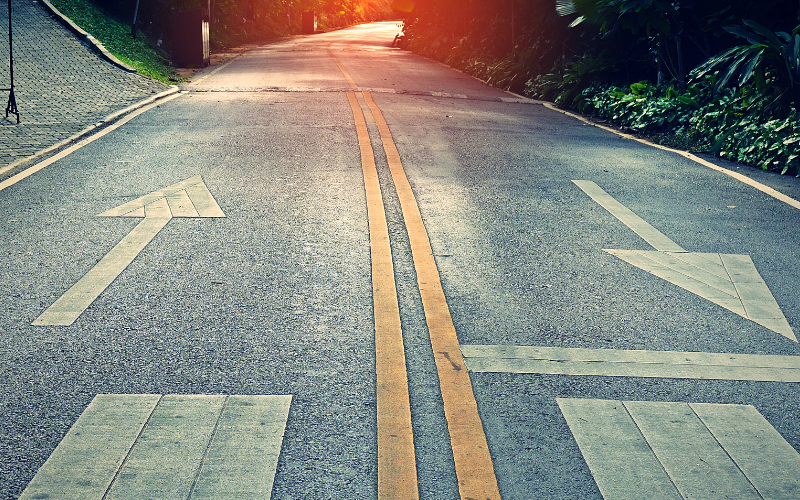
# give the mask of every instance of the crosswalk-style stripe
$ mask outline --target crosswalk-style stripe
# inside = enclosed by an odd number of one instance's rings
[[[745,405],[645,402],[559,398],[557,402],[605,500],[678,500],[698,498],[734,498],[742,500],[794,500],[800,488],[800,456],[753,406]]]
[[[65,500],[140,500],[145,498],[224,499],[269,499],[292,396],[156,395],[97,395],[22,494],[19,500],[30,500],[47,498]]]
[[[733,380],[773,381],[800,383],[800,356],[792,356],[666,351],[626,350],[497,345],[462,345],[461,349],[468,369],[474,372],[531,373],[572,375]]]

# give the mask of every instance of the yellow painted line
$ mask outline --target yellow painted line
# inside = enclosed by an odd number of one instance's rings
[[[372,269],[374,319],[375,325],[378,455],[378,499],[412,500],[419,497],[407,375],[402,332],[388,229],[374,155],[364,115],[355,93],[346,92],[355,121],[361,157],[367,201]]]
[[[95,134],[80,141],[74,145],[43,161],[32,166],[0,183],[0,191],[9,187],[40,171],[59,160],[71,154],[77,150],[89,144],[122,126],[134,118],[153,108],[165,103],[182,95],[181,93],[176,93],[131,113],[118,121]]]
[[[327,50],[330,56],[334,61],[344,76],[346,80],[351,87],[358,88],[358,86],[350,75],[344,67],[337,58],[333,54],[329,47]]]
[[[691,153],[657,144],[645,140],[593,122],[577,114],[568,111],[562,110],[547,102],[543,102],[544,106],[555,111],[565,114],[585,123],[613,133],[623,138],[632,140],[655,148],[674,153],[721,173],[729,176],[772,197],[797,209],[800,209],[800,201],[792,198],[770,187],[756,181],[744,175],[714,164]]]
[[[501,499],[493,464],[474,394],[470,377],[462,356],[459,343],[425,227],[416,201],[390,130],[381,112],[369,93],[365,93],[364,98],[371,111],[377,125],[400,202],[411,245],[413,259],[439,377],[444,409],[450,435],[461,499]]]
[[[437,368],[454,458],[461,499],[500,500],[500,496],[493,464],[477,406],[470,378],[462,357],[457,336],[421,215],[390,130],[380,110],[367,91],[363,96],[376,122],[399,199],[411,245],[413,259]],[[347,71],[329,49],[328,52],[352,87],[359,88]],[[365,141],[370,141],[365,123],[363,130]],[[361,110],[353,108],[354,116],[361,114]],[[355,99],[348,94],[352,108]],[[366,149],[362,145],[362,164]],[[369,161],[374,165],[374,157]]]

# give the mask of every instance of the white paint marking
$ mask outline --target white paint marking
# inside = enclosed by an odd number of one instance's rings
[[[199,176],[196,176],[168,187],[151,193],[102,213],[98,216],[139,217],[145,218],[92,269],[31,324],[38,326],[67,326],[72,324],[91,304],[122,272],[167,223],[173,217],[226,217]]]
[[[800,486],[800,456],[753,406],[745,405],[732,405],[658,402],[639,402],[558,398],[557,402],[605,500],[720,498],[783,500],[796,499]],[[679,496],[673,494],[677,488]]]
[[[132,395],[97,395],[25,490],[20,499],[54,498],[73,500],[109,500],[154,498],[213,499],[269,499],[292,396]]]
[[[761,500],[754,488],[687,403],[641,402],[625,402],[624,405],[660,463],[685,498],[714,499]]]
[[[83,312],[122,272],[166,224],[171,219],[146,217],[84,276],[34,321],[31,325],[40,326],[67,326],[72,324]]]
[[[646,251],[611,249],[605,251],[639,268],[708,300],[796,342],[797,338],[772,294],[758,272],[749,256],[745,255],[690,253],[680,247],[609,195],[593,182],[573,180],[574,184],[658,250]]]
[[[660,351],[541,347],[530,346],[462,345],[461,349],[468,369],[473,372],[518,373],[538,373],[572,375],[702,379],[771,381],[800,383],[800,357],[792,356]]]
[[[76,422],[21,495],[19,500],[29,500],[43,498],[56,498],[64,500],[86,500],[103,498],[127,455],[160,399],[160,395],[97,395]]]
[[[596,202],[631,229],[648,243],[659,251],[672,252],[685,252],[685,250],[653,227],[615,199],[608,194],[595,183],[591,181],[573,180],[574,183]]]
[[[800,491],[800,455],[769,423],[754,407],[747,405],[724,405],[691,403],[690,406],[764,499],[777,500],[796,500]]]
[[[564,416],[601,493],[605,500],[683,500],[676,487],[663,468],[628,413],[621,401],[616,401],[558,398],[557,403]]]

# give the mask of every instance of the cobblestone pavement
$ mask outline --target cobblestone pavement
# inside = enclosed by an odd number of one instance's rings
[[[18,125],[14,115],[5,116],[8,91],[0,92],[3,111],[0,115],[0,168],[26,157],[66,139],[115,112],[168,89],[167,85],[134,73],[128,73],[104,61],[61,24],[37,0],[12,0],[12,17],[15,95],[21,117]],[[4,0],[0,4],[0,89],[9,87],[8,3]]]

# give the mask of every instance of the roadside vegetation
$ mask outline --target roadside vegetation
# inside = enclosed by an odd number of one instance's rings
[[[111,53],[143,75],[168,83],[181,81],[171,66],[171,12],[211,7],[211,21],[210,39],[212,52],[242,44],[259,43],[301,33],[302,12],[313,11],[317,14],[318,30],[328,30],[369,21],[386,19],[394,16],[388,0],[138,0],[50,0],[55,7],[103,44]],[[133,20],[136,14],[135,30]]]
[[[131,36],[131,27],[109,16],[87,0],[50,0],[53,6],[83,29],[93,36],[121,61],[136,69],[142,75],[167,83],[174,83],[179,80],[175,75],[175,70],[169,64],[169,55],[145,36],[140,35],[135,38]]]
[[[587,0],[484,0],[431,0],[418,3],[405,20],[404,47],[454,66],[493,85],[533,97],[553,101],[557,106],[580,111],[661,143],[693,151],[712,152],[728,159],[785,174],[800,176],[800,4],[778,0],[747,1]]]

